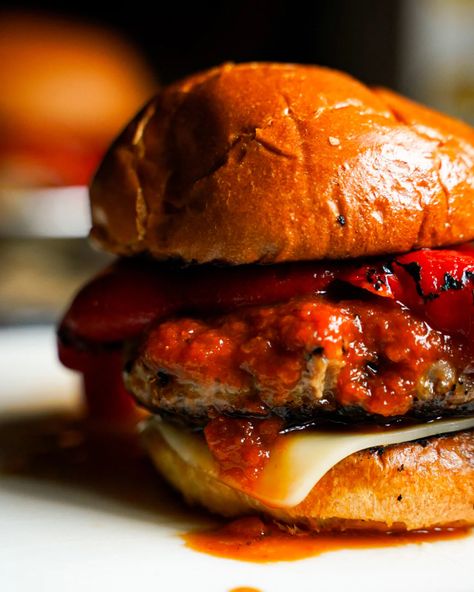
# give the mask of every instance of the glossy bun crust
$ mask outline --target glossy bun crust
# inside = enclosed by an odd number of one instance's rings
[[[175,258],[196,262],[218,261],[230,263],[272,262],[376,255],[461,242],[474,239],[474,132],[469,126],[414,103],[385,89],[370,89],[343,73],[318,67],[283,64],[254,64],[224,65],[169,86],[156,96],[124,131],[108,153],[91,187],[93,238],[107,250],[123,255],[149,251],[157,259]]]
[[[406,443],[354,453],[337,464],[321,479],[302,503],[290,509],[272,508],[247,495],[228,486],[211,475],[188,464],[171,448],[156,431],[145,432],[145,443],[156,466],[166,479],[183,494],[189,503],[202,505],[213,512],[228,517],[233,517],[258,512],[290,526],[294,525],[316,531],[356,529],[384,531],[404,531],[441,527],[474,525],[474,430],[459,432],[453,435],[435,437],[418,442]]]

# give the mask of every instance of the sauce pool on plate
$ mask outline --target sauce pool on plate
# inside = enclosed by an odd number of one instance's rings
[[[249,562],[264,563],[283,561],[293,561],[316,556],[329,551],[391,547],[408,544],[457,539],[469,536],[470,528],[445,529],[396,534],[351,532],[339,534],[316,534],[299,531],[295,532],[280,529],[276,524],[264,523],[259,517],[249,517],[236,520],[212,530],[192,532],[181,535],[187,547],[197,551],[219,557]]]

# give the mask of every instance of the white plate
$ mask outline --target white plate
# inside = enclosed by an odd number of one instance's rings
[[[17,238],[21,237],[66,238],[82,238],[88,235],[91,224],[88,191],[87,186],[69,186],[65,187],[12,189],[0,188],[0,233],[1,237]]]
[[[187,510],[171,492],[143,467],[136,469],[120,459],[112,458],[101,474],[89,479],[82,469],[75,470],[74,466],[53,478],[44,470],[30,472],[20,466],[16,474],[0,475],[0,588],[1,592],[62,591],[159,591],[226,592],[238,586],[253,586],[265,592],[362,591],[472,592],[474,588],[471,563],[474,552],[474,536],[464,539],[380,549],[336,551],[301,561],[259,565],[211,557],[186,548],[179,536],[180,532],[211,521],[202,515]],[[13,435],[18,433],[18,456],[21,462],[21,448],[31,435],[25,417],[41,410],[50,413],[55,409],[72,410],[78,403],[78,379],[56,363],[53,329],[45,328],[0,331],[1,386],[0,392],[0,453],[11,460],[15,447]],[[74,444],[75,433],[70,433],[64,443],[65,448]]]

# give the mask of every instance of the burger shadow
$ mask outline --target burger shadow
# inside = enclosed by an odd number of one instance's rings
[[[181,497],[174,492],[158,474],[142,448],[136,429],[121,427],[107,427],[87,424],[67,414],[52,413],[0,419],[0,489],[18,496],[51,501],[114,515],[118,517],[162,525],[179,531],[213,525],[217,522],[208,514],[187,507]]]

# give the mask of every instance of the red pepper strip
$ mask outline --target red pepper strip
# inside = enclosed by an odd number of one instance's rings
[[[474,330],[474,303],[473,299],[474,277],[474,253],[450,251],[434,251],[423,250],[398,257],[394,262],[393,269],[399,283],[399,288],[393,290],[395,297],[409,308],[423,315],[430,325],[449,334],[455,333],[470,337]]]
[[[363,265],[341,274],[339,279],[356,287],[361,288],[374,294],[381,297],[394,298],[391,285],[391,281],[393,277],[392,271],[378,261],[370,265]]]
[[[152,270],[149,264],[139,261],[118,260],[81,289],[74,299],[61,324],[58,334],[70,336],[74,342],[83,340],[89,344],[122,342],[134,338],[157,317],[170,314],[176,310],[176,300],[173,296],[174,277],[170,273],[157,266]]]
[[[177,271],[158,263],[136,260],[119,260],[83,288],[74,299],[61,324],[60,334],[90,343],[108,343],[119,342],[139,337],[149,324],[156,320],[181,311],[220,311],[231,310],[237,306],[270,303],[286,300],[294,296],[323,291],[336,276],[336,270],[328,270],[320,264],[307,263],[273,266],[245,266],[230,268],[205,267],[184,269]]]
[[[340,278],[354,285],[379,295],[395,299],[422,316],[434,328],[450,334],[459,334],[470,337],[474,331],[474,303],[473,299],[474,277],[474,249],[465,247],[458,250],[421,250],[402,255],[385,264],[379,263],[372,266],[367,265],[345,274]]]

